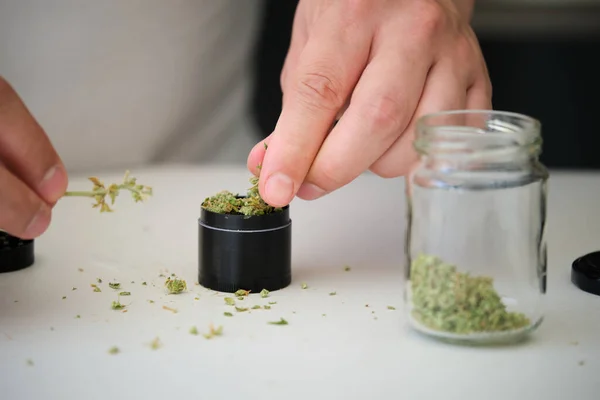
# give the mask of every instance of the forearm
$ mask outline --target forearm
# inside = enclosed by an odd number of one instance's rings
[[[475,4],[475,0],[452,0],[456,6],[459,12],[463,17],[466,21],[470,21],[472,16]]]

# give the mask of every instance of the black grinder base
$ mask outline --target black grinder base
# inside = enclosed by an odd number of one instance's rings
[[[0,273],[4,273],[11,272],[23,269],[33,265],[34,261],[34,240],[25,240],[11,235],[3,231],[0,231]]]
[[[241,288],[256,293],[263,289],[274,291],[287,287],[291,282],[291,250],[292,222],[289,215],[289,205],[279,211],[263,215],[251,216],[214,213],[201,208],[201,215],[198,221],[199,225],[198,245],[199,249],[199,284],[209,289],[222,292],[233,293]]]

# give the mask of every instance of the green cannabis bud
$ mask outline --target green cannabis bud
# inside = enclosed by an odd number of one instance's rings
[[[507,331],[523,328],[530,324],[529,320],[523,313],[508,312],[499,295],[493,287],[493,278],[472,276],[467,273],[458,272],[457,267],[444,262],[438,257],[426,255],[420,255],[411,263],[410,281],[412,292],[412,316],[420,323],[431,329],[458,334],[469,334],[473,333]]]
[[[226,190],[220,192],[211,197],[206,198],[202,203],[201,207],[208,211],[221,214],[256,216],[268,214],[281,211],[282,207],[272,207],[265,202],[260,195],[258,186],[259,184],[259,177],[254,176],[249,179],[252,186],[248,189],[246,196],[241,196]],[[258,168],[260,171],[261,167],[259,164]]]
[[[186,290],[187,290],[187,285],[185,280],[179,279],[172,279],[169,276],[165,282],[165,286],[170,294],[178,294]]]

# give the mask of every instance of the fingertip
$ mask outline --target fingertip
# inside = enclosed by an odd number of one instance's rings
[[[292,179],[284,173],[276,172],[267,178],[266,180],[262,185],[262,191],[260,188],[261,195],[264,201],[268,204],[274,207],[283,207],[289,204],[294,197],[296,192],[295,185]]]
[[[42,204],[40,208],[28,225],[23,235],[22,234],[22,239],[34,239],[38,237],[44,233],[48,228],[50,224],[51,220],[51,210],[46,204]]]

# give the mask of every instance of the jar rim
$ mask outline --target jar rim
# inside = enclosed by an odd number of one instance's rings
[[[416,126],[422,129],[435,128],[435,125],[429,125],[428,122],[437,118],[447,116],[457,116],[462,115],[466,116],[471,115],[483,115],[507,117],[514,118],[527,123],[529,129],[538,130],[541,126],[541,122],[535,118],[525,114],[515,112],[498,110],[474,109],[459,109],[455,110],[448,110],[430,113],[425,114],[418,118]]]
[[[454,141],[459,140],[467,140],[478,137],[482,139],[486,137],[490,139],[494,137],[498,140],[510,139],[503,135],[510,135],[514,140],[511,146],[531,146],[538,147],[541,143],[541,122],[537,119],[525,114],[507,111],[478,109],[459,109],[457,110],[448,110],[426,114],[418,118],[416,125],[415,147],[419,150],[424,150],[428,147],[427,142],[438,139]],[[485,126],[466,122],[457,123],[453,122],[453,117],[485,117]],[[492,120],[493,124],[487,125]],[[442,123],[449,120],[452,122]]]

